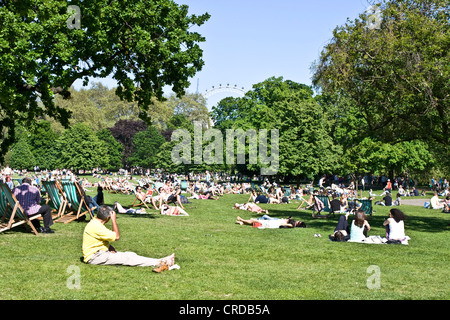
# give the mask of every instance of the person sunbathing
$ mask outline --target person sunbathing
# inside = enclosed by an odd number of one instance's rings
[[[236,224],[243,225],[250,225],[254,226],[258,228],[296,228],[300,227],[305,228],[306,224],[301,221],[296,221],[290,217],[286,219],[274,218],[267,215],[263,215],[262,217],[258,218],[252,218],[248,220],[243,219],[237,215]]]
[[[259,214],[260,213],[264,213],[268,214],[269,213],[268,210],[264,210],[256,204],[254,203],[250,203],[251,202],[247,203],[241,204],[235,202],[234,209],[238,209],[243,210],[254,212]]]
[[[166,204],[163,204],[161,207],[161,215],[178,216],[189,216],[189,214],[183,209],[177,206],[170,206]]]

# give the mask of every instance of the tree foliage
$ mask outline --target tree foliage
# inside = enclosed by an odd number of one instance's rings
[[[156,162],[157,154],[162,145],[165,143],[165,139],[157,129],[150,125],[145,131],[138,132],[133,138],[134,152],[127,160],[132,166],[153,169]]]
[[[69,168],[74,170],[85,169],[90,169],[98,167],[106,167],[109,162],[109,157],[105,145],[87,125],[79,123],[69,129],[65,130],[61,137],[57,140],[56,147],[58,158],[56,162],[56,168]]]
[[[123,146],[112,136],[111,132],[107,129],[103,129],[103,130],[96,132],[97,137],[104,143],[108,157],[107,164],[103,168],[110,171],[115,171],[122,167],[122,154],[124,150]]]
[[[119,120],[112,128],[108,128],[114,138],[121,144],[123,148],[122,159],[122,164],[125,168],[129,165],[128,158],[132,155],[135,150],[134,147],[133,140],[135,136],[138,132],[145,131],[148,127],[146,123],[140,120],[135,121],[129,120]]]
[[[15,125],[21,121],[27,128],[37,119],[46,115],[53,118],[68,128],[71,111],[54,104],[54,95],[60,95],[66,99],[71,98],[70,88],[76,80],[81,79],[87,84],[90,77],[101,78],[112,76],[118,83],[116,94],[122,99],[135,102],[140,109],[139,116],[148,121],[148,111],[154,98],[163,99],[163,88],[168,85],[180,97],[189,85],[189,79],[203,67],[202,51],[198,44],[206,40],[198,33],[189,30],[193,26],[202,26],[209,18],[209,13],[198,16],[188,14],[188,6],[178,4],[171,0],[134,0],[120,1],[98,0],[87,1],[77,0],[22,0],[18,1],[0,1],[0,125],[2,129],[1,154],[5,153],[14,140]],[[68,28],[73,12],[68,11],[68,4],[79,6],[81,13],[80,28]]]
[[[10,163],[12,167],[22,170],[24,169],[28,170],[33,168],[35,164],[35,159],[32,152],[28,141],[28,137],[22,134],[18,141],[14,146],[12,150]]]
[[[381,17],[379,28],[368,28],[369,17],[364,14],[358,18],[334,29],[331,43],[326,45],[319,59],[313,67],[314,71],[313,83],[325,93],[338,94],[351,100],[355,107],[349,116],[357,117],[361,120],[359,129],[363,136],[373,137],[388,143],[393,143],[418,139],[440,144],[448,152],[450,115],[449,100],[450,59],[449,6],[448,0],[391,0],[380,3]]]
[[[222,129],[241,129],[245,131],[249,129],[277,129],[279,133],[279,158],[280,164],[278,174],[282,176],[312,177],[320,173],[331,172],[336,167],[337,158],[341,152],[340,148],[334,144],[329,134],[330,129],[327,123],[323,109],[313,96],[313,92],[311,88],[303,84],[296,83],[292,81],[274,77],[254,85],[252,90],[246,93],[244,98],[226,98],[213,108],[212,117],[216,127]],[[255,172],[260,169],[260,165],[247,164],[243,169]]]

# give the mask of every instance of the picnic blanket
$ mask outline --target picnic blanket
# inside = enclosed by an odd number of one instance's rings
[[[360,241],[348,240],[347,242],[367,243],[368,244],[385,244],[392,243],[387,238],[379,236],[370,236]],[[407,236],[399,242],[401,243],[399,244],[408,245],[408,240],[410,240],[410,237]]]

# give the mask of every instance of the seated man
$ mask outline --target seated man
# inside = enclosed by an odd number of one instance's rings
[[[332,197],[333,200],[330,201],[330,207],[332,212],[335,213],[339,213],[343,212],[342,209],[343,206],[341,201],[338,199],[337,198],[336,194],[333,194]]]
[[[50,229],[50,226],[53,225],[53,221],[50,206],[46,205],[41,206],[41,197],[39,189],[36,187],[31,185],[31,178],[26,177],[22,179],[22,184],[19,186],[13,189],[13,193],[16,198],[19,202],[23,209],[25,214],[32,216],[40,214],[43,218],[44,223],[44,227],[42,228],[38,219],[34,219],[32,222],[35,228],[39,231],[43,233],[54,233],[54,231]]]
[[[269,202],[269,198],[268,198],[264,195],[260,193],[262,192],[258,192],[256,198],[254,200],[255,203],[262,203],[264,204]]]
[[[140,256],[133,252],[118,252],[109,243],[120,240],[120,234],[114,210],[107,206],[101,206],[97,213],[96,217],[90,220],[90,222],[86,225],[83,236],[82,248],[83,254],[83,261],[88,264],[97,265],[120,265],[146,267],[158,267],[153,269],[154,272],[160,272],[169,268],[174,265],[174,254],[160,259],[151,258]],[[104,225],[111,219],[113,231],[110,230]]]
[[[386,192],[385,198],[384,196],[382,200],[385,202],[378,202],[375,204],[378,204],[386,206],[392,206],[392,197],[391,197],[389,192]]]
[[[164,200],[168,203],[175,203],[179,205],[183,210],[184,208],[182,204],[180,194],[181,196],[181,190],[182,189],[178,188],[169,193],[166,200]],[[160,206],[161,208],[161,203]]]

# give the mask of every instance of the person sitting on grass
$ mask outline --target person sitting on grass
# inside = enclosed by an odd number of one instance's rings
[[[264,213],[268,214],[268,210],[264,210],[256,204],[254,203],[246,203],[242,204],[236,203],[235,202],[234,209],[237,209],[249,211],[260,214],[260,213]]]
[[[93,199],[99,206],[100,204],[100,206],[104,204],[104,199],[103,188],[100,186],[98,186],[97,189],[97,194]]]
[[[395,202],[394,200],[393,206],[401,206],[401,194],[399,193],[397,193],[396,198]]]
[[[301,221],[296,221],[290,217],[286,219],[274,218],[267,215],[263,215],[262,217],[256,219],[252,218],[248,220],[244,220],[239,215],[236,220],[236,224],[243,225],[253,225],[258,228],[297,228],[299,227],[306,228],[306,224]]]
[[[161,215],[178,216],[189,216],[189,214],[183,209],[177,206],[170,206],[166,204],[163,204],[161,207]]]
[[[152,196],[150,200],[151,200],[152,206],[153,206],[155,210],[160,210],[160,209],[162,205],[163,201],[166,201],[168,194],[165,193],[162,187],[161,186],[158,190],[158,193],[160,193],[156,196]],[[157,202],[159,203],[159,207],[157,206]]]
[[[269,203],[270,199],[260,192],[257,192],[257,195],[255,199],[254,198],[254,203],[262,203],[264,204]]]
[[[450,195],[447,195],[446,199],[444,203],[444,208],[443,212],[446,213],[450,213]]]
[[[438,194],[435,190],[434,194],[435,195],[431,198],[430,203],[432,209],[444,209],[444,205],[440,200],[438,196]]]
[[[370,231],[370,226],[366,218],[365,212],[362,210],[358,210],[355,215],[355,218],[352,222],[350,233],[350,240],[353,241],[363,241],[367,236],[367,232]]]
[[[406,218],[405,214],[399,209],[394,208],[390,210],[389,217],[385,220],[383,224],[386,228],[386,236],[387,240],[394,241],[402,241],[406,238],[405,234],[404,225],[404,221]]]
[[[118,252],[110,243],[120,240],[120,234],[117,222],[116,214],[112,208],[104,205],[100,207],[96,215],[86,226],[84,230],[82,244],[83,260],[86,264],[97,265],[119,265],[145,267],[156,267],[152,270],[158,273],[169,268],[174,265],[175,253],[166,257],[157,259],[140,256],[133,252]],[[108,229],[105,224],[111,220],[113,230]]]

